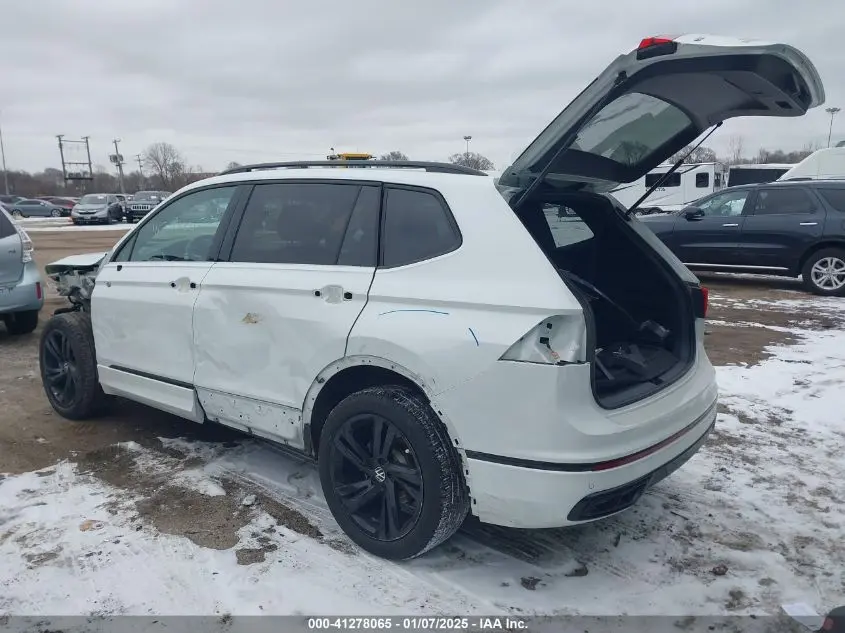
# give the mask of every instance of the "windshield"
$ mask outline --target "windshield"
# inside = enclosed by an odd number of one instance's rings
[[[604,157],[627,166],[633,166],[648,159],[657,149],[691,125],[691,121],[682,111],[666,102],[651,96],[639,93],[629,93],[610,103],[596,114],[579,133],[571,148]]]
[[[107,197],[102,194],[89,194],[82,197],[79,203],[81,205],[105,205],[107,202]]]
[[[133,200],[136,201],[144,201],[157,202],[163,199],[165,197],[159,192],[155,192],[147,191],[145,192],[139,192],[135,194]]]

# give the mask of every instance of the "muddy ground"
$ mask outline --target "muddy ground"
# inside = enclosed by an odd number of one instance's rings
[[[239,441],[241,434],[210,424],[199,426],[136,404],[120,402],[109,416],[91,422],[71,423],[54,414],[42,391],[37,362],[37,344],[41,327],[32,335],[12,339],[0,325],[0,473],[14,474],[44,468],[66,459],[77,462],[81,471],[87,472],[140,498],[136,505],[138,521],[153,524],[162,532],[183,535],[202,546],[224,549],[237,544],[236,531],[248,523],[252,508],[262,507],[282,525],[321,540],[322,535],[304,516],[242,481],[222,481],[228,495],[209,498],[138,469],[134,461],[114,445],[131,441],[156,451],[170,464],[171,474],[193,467],[196,459],[163,447],[159,437],[180,437],[223,443]],[[790,344],[791,334],[780,330],[798,324],[805,328],[822,330],[834,326],[831,321],[809,310],[755,309],[754,302],[805,298],[796,282],[789,280],[753,279],[708,275],[702,278],[710,289],[712,301],[705,345],[714,364],[756,364],[766,357],[766,346]],[[32,232],[39,267],[68,255],[109,249],[124,232],[96,231],[54,232]],[[56,308],[66,304],[50,289],[42,314],[42,325]],[[238,560],[245,565],[263,560],[264,552],[260,548],[238,552]],[[328,542],[332,546],[343,547],[346,543]]]

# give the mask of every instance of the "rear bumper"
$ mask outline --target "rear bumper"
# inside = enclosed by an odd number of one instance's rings
[[[23,274],[20,280],[13,286],[0,286],[0,314],[36,310],[40,310],[44,302],[44,286],[37,268],[33,261],[25,265]]]
[[[470,486],[473,500],[472,512],[483,522],[517,528],[553,528],[601,519],[624,510],[635,504],[646,490],[679,468],[691,458],[705,442],[715,423],[716,407],[714,402],[681,437],[646,457],[619,467],[596,471],[576,472],[523,467],[471,458],[466,459],[471,476]]]

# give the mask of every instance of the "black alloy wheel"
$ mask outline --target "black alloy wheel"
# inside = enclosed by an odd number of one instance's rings
[[[392,422],[377,414],[360,414],[346,420],[334,437],[331,455],[331,473],[334,492],[355,524],[370,537],[379,541],[395,541],[407,535],[419,521],[423,503],[423,477],[419,461],[407,438]]]
[[[70,340],[63,331],[55,329],[46,334],[44,340],[43,363],[44,369],[45,387],[49,389],[56,403],[65,408],[72,408],[77,399],[79,390],[79,372],[76,358]]]

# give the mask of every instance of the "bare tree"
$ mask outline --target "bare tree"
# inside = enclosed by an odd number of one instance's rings
[[[241,167],[240,163],[235,161],[231,161],[226,165],[226,170],[229,170]]]
[[[402,152],[398,150],[394,150],[379,156],[379,160],[388,161],[405,161],[409,160],[407,155]]]
[[[456,153],[449,157],[449,161],[450,163],[480,170],[490,170],[494,169],[494,164],[487,157],[475,152],[465,152],[463,153]]]
[[[740,135],[732,135],[729,140],[729,152],[730,152],[727,163],[734,165],[742,163],[744,159],[744,138]]]
[[[155,142],[144,151],[143,160],[146,168],[155,178],[159,179],[162,187],[167,190],[173,190],[186,171],[184,158],[174,146],[165,142]]]
[[[690,152],[691,147],[687,146],[670,158],[669,162],[674,163],[683,158],[685,164],[696,164],[712,162],[716,162],[717,158],[715,151],[710,148],[705,146],[701,146]]]

